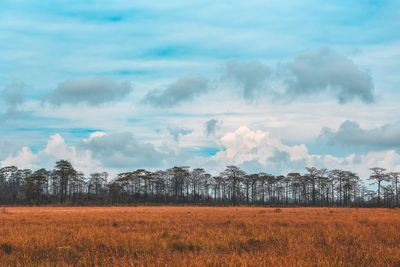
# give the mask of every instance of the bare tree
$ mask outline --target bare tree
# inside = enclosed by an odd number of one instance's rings
[[[227,166],[225,170],[221,173],[221,176],[226,178],[227,179],[229,183],[231,200],[233,205],[237,205],[238,201],[238,195],[240,186],[240,182],[242,181],[245,174],[245,172],[240,169],[240,168],[236,166],[230,165],[231,166]]]
[[[60,199],[61,203],[64,203],[68,192],[68,187],[69,183],[73,176],[77,173],[74,168],[73,168],[71,163],[65,160],[60,160],[56,162],[56,172],[58,176],[60,187]]]
[[[370,169],[372,172],[372,173],[369,178],[369,180],[375,180],[378,185],[378,206],[380,205],[381,185],[382,181],[383,182],[389,181],[389,175],[385,173],[386,169],[378,167],[370,168]]]
[[[399,206],[399,202],[398,189],[399,178],[400,176],[400,172],[391,172],[389,173],[390,177],[390,178],[394,186],[395,196],[396,206]]]

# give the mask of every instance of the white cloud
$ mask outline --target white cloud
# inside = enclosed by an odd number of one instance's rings
[[[220,139],[221,145],[225,147],[225,150],[219,152],[210,159],[216,161],[222,166],[233,164],[246,167],[251,166],[250,171],[268,171],[277,174],[285,174],[292,171],[298,171],[303,172],[305,167],[309,166],[324,167],[330,169],[338,168],[355,171],[365,178],[369,175],[369,168],[377,166],[383,167],[392,170],[400,170],[400,155],[393,150],[375,152],[371,151],[365,154],[358,156],[353,154],[343,157],[337,157],[330,155],[322,155],[310,154],[307,148],[304,144],[289,146],[282,143],[280,139],[270,137],[268,132],[258,130],[256,131],[251,130],[246,126],[242,126],[235,131],[228,133]]]
[[[245,126],[241,126],[233,132],[229,132],[219,139],[220,146],[225,148],[211,157],[197,156],[185,152],[175,143],[175,150],[165,144],[158,147],[138,141],[130,133],[107,134],[103,132],[92,133],[89,138],[83,139],[80,145],[76,146],[67,145],[64,139],[58,134],[52,135],[44,149],[34,153],[29,147],[24,147],[18,152],[10,155],[0,162],[1,167],[14,165],[20,168],[38,169],[44,167],[51,170],[57,160],[62,159],[70,161],[76,169],[87,174],[99,171],[107,171],[114,175],[121,171],[145,167],[156,168],[166,168],[176,165],[186,165],[194,167],[205,167],[207,171],[216,174],[223,170],[225,166],[233,164],[241,167],[248,172],[257,172],[264,171],[276,174],[284,174],[294,171],[303,173],[306,166],[314,166],[318,168],[341,169],[355,171],[364,179],[368,177],[370,173],[369,168],[378,166],[393,171],[400,171],[400,154],[393,150],[381,151],[373,151],[360,155],[352,154],[342,157],[338,157],[331,155],[319,155],[309,153],[307,146],[303,144],[295,145],[286,145],[278,138],[271,137],[268,131],[252,130]]]
[[[59,134],[56,134],[51,136],[45,148],[35,154],[28,147],[24,147],[14,156],[11,155],[2,161],[1,162],[1,167],[14,165],[20,168],[28,168],[35,169],[44,167],[49,169],[53,168],[56,161],[62,159],[70,161],[77,170],[86,172],[99,171],[102,169],[100,162],[92,158],[90,150],[77,150],[76,147],[67,145],[64,140]]]
[[[21,168],[37,169],[38,167],[34,162],[36,161],[37,157],[37,155],[33,154],[29,147],[23,147],[15,156],[11,156],[11,155],[1,162],[1,166],[3,167],[8,166],[17,166]]]
[[[234,164],[239,165],[249,161],[257,160],[262,165],[266,166],[271,165],[271,159],[275,157],[278,153],[282,153],[288,156],[290,161],[300,161],[309,159],[308,149],[304,144],[292,146],[288,146],[283,144],[279,138],[271,138],[268,132],[260,131],[262,130],[252,131],[246,126],[242,126],[234,132],[228,133],[220,139],[221,145],[227,149],[219,152],[212,158],[218,161],[228,164]]]
[[[101,137],[106,135],[106,133],[101,131],[98,131],[91,133],[89,137],[89,138],[82,140],[87,143],[88,142],[89,142],[94,139],[98,137]]]

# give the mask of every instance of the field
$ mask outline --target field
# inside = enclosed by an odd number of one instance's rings
[[[400,266],[400,209],[296,208],[198,207],[21,207],[0,209],[0,266],[135,266],[140,265],[153,266],[266,266]]]

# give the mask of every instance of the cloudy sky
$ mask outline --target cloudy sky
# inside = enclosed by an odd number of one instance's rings
[[[37,1],[4,1],[0,5],[0,166],[16,165],[21,168],[52,168],[57,159],[67,159],[83,172],[108,171],[112,173],[140,168],[153,170],[181,165],[204,168],[216,175],[227,165],[234,164],[249,172],[263,171],[278,174],[294,171],[303,172],[305,166],[345,169],[355,171],[363,178],[368,176],[368,168],[378,166],[400,171],[400,19],[400,1],[332,1],[302,0],[289,2],[277,1],[115,1]]]

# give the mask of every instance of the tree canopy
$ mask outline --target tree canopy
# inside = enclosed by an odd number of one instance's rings
[[[138,203],[220,205],[255,205],[322,206],[399,206],[398,181],[400,176],[398,172],[388,172],[383,168],[377,167],[371,168],[371,174],[368,180],[372,180],[376,186],[376,190],[360,178],[355,172],[336,169],[332,170],[305,167],[305,174],[293,173],[277,176],[262,172],[248,174],[237,166],[232,165],[228,166],[218,175],[210,175],[202,168],[193,169],[187,166],[175,166],[166,170],[150,171],[143,169],[120,173],[110,179],[108,172],[100,172],[92,173],[88,176],[76,170],[68,160],[58,160],[53,170],[40,169],[35,171],[9,166],[0,169],[0,204],[6,205],[23,204],[35,205],[52,204],[79,205],[130,205]]]

